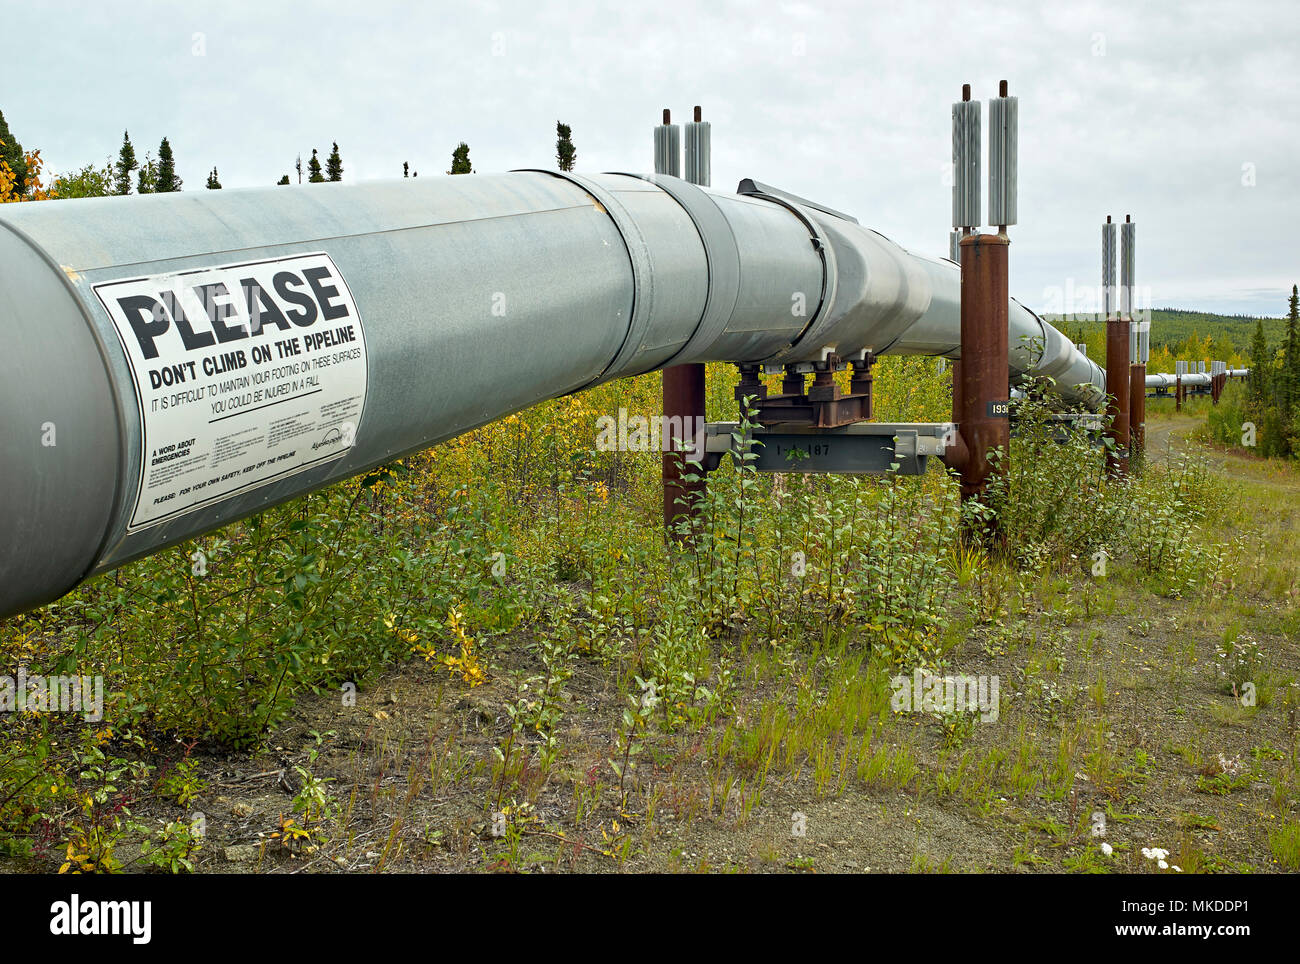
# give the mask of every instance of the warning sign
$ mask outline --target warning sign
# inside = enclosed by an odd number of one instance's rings
[[[367,394],[367,359],[361,319],[344,278],[327,254],[311,254],[98,284],[93,287],[116,327],[130,365],[141,414],[141,480],[128,531],[156,524],[176,515],[342,455],[352,446]]]

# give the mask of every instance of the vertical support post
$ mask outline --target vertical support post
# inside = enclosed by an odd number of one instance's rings
[[[1006,235],[972,234],[961,239],[961,298],[960,319],[962,358],[954,373],[955,398],[954,415],[967,454],[959,468],[963,501],[983,496],[993,467],[988,454],[1001,446],[1004,458],[1010,442],[1009,402],[1008,325],[1009,285],[1008,277],[1009,241]]]
[[[706,485],[702,470],[686,465],[687,460],[703,462],[703,452],[694,450],[704,442],[705,398],[704,365],[677,366],[663,370],[663,413],[666,419],[668,446],[662,457],[663,501],[663,519],[665,527],[671,530],[678,517],[685,515],[693,521],[695,517],[695,503],[705,493]],[[698,473],[700,478],[692,481],[684,480],[684,475]]]
[[[1106,320],[1106,380],[1108,428],[1106,434],[1111,443],[1107,456],[1108,471],[1113,475],[1122,475],[1128,471],[1130,432],[1130,374],[1131,356],[1129,323],[1117,309],[1117,289],[1115,273],[1116,249],[1116,228],[1109,214],[1102,228],[1102,288],[1103,314]]]
[[[662,455],[663,519],[665,528],[670,532],[678,516],[685,515],[694,523],[696,515],[694,507],[705,491],[706,483],[702,471],[696,470],[701,477],[691,483],[682,477],[692,472],[686,460],[703,460],[703,452],[686,451],[675,432],[702,446],[704,437],[703,426],[706,416],[706,371],[704,363],[668,367],[662,371],[663,414],[669,427],[670,447]],[[709,184],[710,144],[710,125],[701,122],[701,107],[694,108],[694,124],[688,125],[686,169],[688,181],[705,186]],[[677,174],[676,158],[666,159],[665,170],[659,170],[660,157],[656,156],[656,173]],[[663,116],[665,127],[671,123],[671,113],[665,108]],[[676,144],[675,138],[663,138]]]
[[[1135,281],[1135,241],[1136,225],[1132,222],[1131,215],[1126,215],[1120,234],[1120,272],[1121,280],[1120,303],[1121,316],[1129,323],[1130,364],[1129,401],[1129,419],[1131,468],[1140,468],[1145,445],[1145,383],[1147,352],[1147,332],[1149,321],[1133,322],[1133,292]]]
[[[1146,364],[1139,363],[1130,367],[1129,417],[1130,435],[1131,456],[1140,463],[1145,447],[1145,424]]]
[[[1114,317],[1106,321],[1107,335],[1106,389],[1108,397],[1107,414],[1109,420],[1108,437],[1112,440],[1113,446],[1107,456],[1108,470],[1115,475],[1127,474],[1129,465],[1130,423],[1130,346],[1129,331],[1130,323],[1126,318]]]
[[[1176,374],[1175,393],[1176,412],[1180,412],[1182,407],[1182,391],[1181,374]]]

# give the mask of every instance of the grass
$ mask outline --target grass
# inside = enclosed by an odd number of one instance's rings
[[[446,527],[421,547],[429,562],[390,596],[354,597],[354,619],[376,609],[364,632],[396,641],[369,668],[349,705],[329,674],[306,678],[281,716],[252,744],[235,746],[207,737],[178,778],[136,779],[142,817],[184,818],[187,806],[207,814],[208,835],[195,857],[199,871],[252,869],[225,852],[258,841],[259,869],[407,870],[944,871],[1150,871],[1141,848],[1168,847],[1183,872],[1297,869],[1297,561],[1300,557],[1300,479],[1286,471],[1220,453],[1195,494],[1197,512],[1163,523],[1196,537],[1144,549],[1164,556],[1155,573],[1134,552],[1115,552],[1102,579],[1063,541],[1036,566],[946,538],[953,523],[941,474],[897,486],[818,479],[717,480],[717,492],[752,505],[746,525],[718,510],[693,550],[669,554],[654,527],[655,460],[631,453],[566,480],[541,480],[518,496],[460,488],[481,466],[474,449],[462,445],[359,498],[400,555],[409,514]],[[894,709],[892,680],[917,668],[1000,681],[998,718]],[[30,660],[65,653],[72,620],[56,609],[5,630],[9,656]],[[268,844],[293,803],[276,781],[301,765],[325,800],[303,816],[310,844]],[[1261,645],[1254,707],[1226,693],[1215,649],[1248,636]],[[541,440],[517,424],[500,425],[479,441],[502,472],[542,473],[543,460],[527,455]],[[37,844],[55,815],[10,809],[5,816],[15,865],[47,869],[57,851]],[[103,737],[112,752],[153,765],[177,754],[164,745],[134,752]],[[87,790],[76,771],[58,771],[60,812]],[[806,553],[806,577],[789,573],[788,546]],[[1232,547],[1220,560],[1196,554],[1204,542]],[[100,822],[130,850],[129,828]],[[566,407],[546,417],[569,432]],[[352,658],[344,639],[330,658]],[[109,639],[79,652],[103,655]]]
[[[1281,868],[1292,871],[1300,870],[1300,821],[1291,821],[1269,834],[1269,846],[1274,859]]]

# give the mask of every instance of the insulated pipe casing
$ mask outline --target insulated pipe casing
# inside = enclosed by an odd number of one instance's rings
[[[959,269],[950,262],[914,257],[872,230],[782,196],[715,192],[669,177],[589,176],[553,171],[378,182],[52,201],[0,208],[0,320],[6,345],[0,403],[0,617],[53,600],[87,577],[457,435],[533,404],[610,380],[691,362],[815,362],[830,351],[960,355]],[[206,405],[241,398],[244,388],[180,403],[192,370],[205,388],[345,354],[350,358],[285,380],[307,393],[347,372],[346,408],[318,406],[304,393],[302,406],[259,408],[251,402],[220,414]],[[1050,326],[1008,299],[1010,330],[1040,344],[1007,352],[1013,370],[1052,366],[1062,395],[1086,405],[1101,389],[1102,374]],[[334,335],[345,322],[355,340],[258,365],[249,361],[250,350]],[[124,292],[148,291],[157,312],[133,315],[143,335],[122,321]],[[166,418],[188,419],[162,431],[157,403],[176,396]],[[317,423],[295,422],[305,405]],[[244,366],[222,372],[242,350]]]

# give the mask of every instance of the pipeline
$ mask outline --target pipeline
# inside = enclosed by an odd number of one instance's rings
[[[1181,376],[1171,373],[1152,373],[1146,375],[1145,384],[1148,390],[1165,390],[1175,388],[1181,378],[1181,385],[1185,388],[1198,388],[1207,389],[1211,386],[1215,376],[1208,372],[1190,372]],[[1227,369],[1224,373],[1227,379],[1245,379],[1249,374],[1249,369]]]
[[[670,177],[525,171],[511,174],[7,204],[0,212],[0,467],[0,618],[55,600],[88,577],[554,397],[672,365],[709,361],[781,364],[894,353],[960,357],[959,268],[950,261],[917,256],[837,212],[747,180],[735,195]],[[1011,372],[1050,376],[1065,401],[1095,411],[1104,401],[1105,374],[1056,329],[1013,300],[1008,309]]]
[[[1154,389],[1159,390],[1176,388],[1180,380],[1183,388],[1207,388],[1211,385],[1212,377],[1209,373],[1190,373],[1179,375],[1168,373],[1153,373],[1146,376],[1145,383],[1148,390]]]

